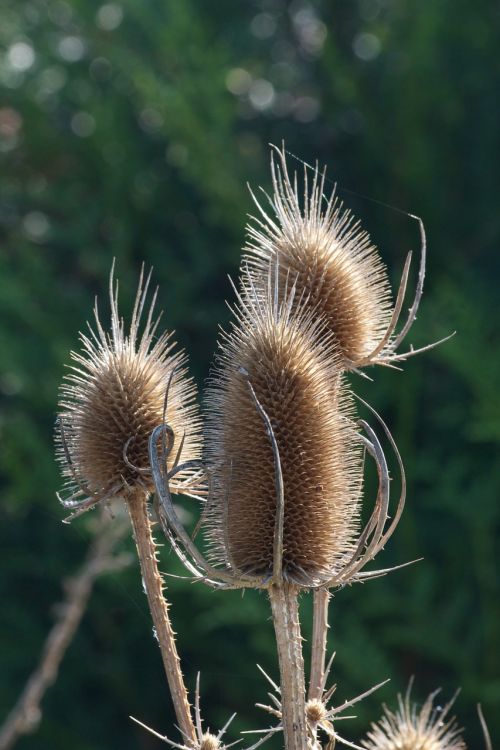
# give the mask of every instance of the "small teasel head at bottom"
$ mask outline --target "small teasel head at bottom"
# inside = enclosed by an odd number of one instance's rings
[[[462,738],[462,731],[455,718],[449,715],[458,693],[445,705],[441,706],[436,703],[436,697],[439,691],[430,694],[420,708],[411,699],[412,682],[411,681],[404,697],[398,694],[398,708],[394,711],[384,705],[384,714],[378,722],[372,723],[372,727],[361,744],[368,750],[466,750],[466,745]]]

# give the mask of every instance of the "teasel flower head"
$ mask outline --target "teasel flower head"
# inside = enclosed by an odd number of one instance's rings
[[[422,291],[425,272],[425,233],[418,217],[410,216],[419,221],[422,241],[422,257],[417,288],[407,321],[398,335],[394,333],[402,308],[412,253],[408,254],[397,299],[393,306],[387,271],[376,248],[349,211],[345,210],[333,191],[329,199],[325,197],[326,174],[315,169],[309,181],[307,164],[304,169],[303,200],[296,175],[289,176],[284,147],[277,151],[278,162],[271,156],[273,195],[268,197],[270,211],[264,209],[252,193],[260,215],[247,226],[248,239],[245,249],[244,264],[250,269],[257,289],[264,295],[269,267],[279,265],[281,296],[289,280],[295,283],[297,290],[296,300],[306,298],[317,316],[321,316],[334,338],[343,369],[354,369],[370,364],[391,362],[404,359],[415,351],[397,355],[395,350],[407,333],[415,318]]]
[[[412,683],[410,682],[405,697],[398,695],[398,709],[394,712],[384,706],[384,715],[377,723],[373,723],[371,728],[362,744],[368,750],[466,750],[466,746],[461,736],[461,731],[454,717],[449,718],[449,714],[457,694],[443,707],[435,705],[435,699],[438,691],[430,694],[420,709],[411,702],[411,691]]]
[[[71,353],[72,363],[60,389],[58,424],[56,431],[56,451],[66,483],[63,504],[74,511],[71,518],[103,501],[109,501],[117,497],[129,497],[138,489],[147,495],[154,488],[149,466],[148,443],[152,431],[163,420],[169,427],[167,470],[171,468],[180,447],[182,463],[200,458],[201,448],[201,426],[194,400],[196,387],[187,375],[186,358],[182,352],[175,350],[169,333],[156,334],[161,316],[155,316],[156,290],[149,305],[147,301],[151,272],[146,279],[142,273],[128,330],[118,311],[118,284],[114,282],[112,268],[110,279],[111,326],[108,332],[101,322],[96,304],[94,311],[95,324],[88,334],[80,334],[81,350]],[[180,471],[172,480],[172,491],[195,494],[199,477],[189,471]]]
[[[353,549],[358,528],[361,490],[361,451],[356,427],[352,420],[353,407],[350,393],[342,379],[338,359],[332,353],[333,341],[312,313],[296,303],[293,289],[279,302],[276,275],[270,274],[265,297],[255,294],[249,274],[244,279],[245,287],[232,329],[224,338],[207,393],[206,459],[212,475],[212,496],[206,524],[214,563],[235,574],[265,581],[276,574],[277,565],[283,579],[305,586],[327,582]]]

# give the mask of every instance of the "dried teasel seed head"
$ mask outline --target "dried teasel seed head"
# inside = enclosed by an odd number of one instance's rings
[[[71,353],[73,364],[60,389],[59,416],[56,434],[56,451],[66,483],[63,504],[79,513],[101,501],[127,495],[139,489],[147,493],[154,489],[149,467],[148,442],[151,432],[163,421],[166,389],[168,393],[165,420],[172,430],[174,443],[168,455],[168,467],[173,463],[177,447],[185,435],[181,461],[198,459],[201,451],[200,423],[195,402],[195,387],[186,370],[186,358],[182,352],[174,352],[170,334],[164,333],[155,339],[160,316],[153,318],[157,292],[145,312],[151,273],[145,280],[142,271],[129,330],[118,313],[118,284],[113,282],[113,268],[110,278],[111,327],[109,332],[104,329],[95,306],[95,331],[89,324],[90,335],[80,334],[81,351]],[[172,482],[172,491],[191,492],[190,474],[180,472]]]
[[[384,715],[377,723],[373,723],[366,739],[362,741],[362,745],[369,750],[466,750],[466,746],[461,736],[461,730],[458,726],[454,717],[447,718],[457,695],[444,707],[435,706],[434,702],[437,692],[429,695],[419,711],[416,705],[411,703],[410,696],[412,683],[411,682],[405,696],[398,695],[398,709],[394,712],[384,706]]]
[[[201,750],[218,750],[222,747],[218,737],[206,731],[201,737],[199,748]]]
[[[392,311],[390,286],[385,267],[368,234],[361,229],[350,212],[345,211],[333,192],[329,199],[324,198],[325,174],[315,170],[310,185],[306,166],[304,173],[304,197],[301,201],[296,175],[289,177],[284,150],[277,152],[279,163],[271,156],[273,195],[269,199],[272,215],[268,214],[253,196],[261,215],[247,226],[248,238],[244,263],[251,271],[255,286],[265,294],[266,281],[270,266],[279,265],[281,296],[289,281],[296,284],[297,291],[296,300],[307,299],[309,305],[322,317],[335,338],[345,368],[350,368],[359,363],[366,364],[365,360],[384,337],[391,320]]]
[[[317,699],[309,699],[306,704],[306,717],[309,724],[315,726],[328,719],[328,710],[322,701]]]
[[[338,361],[332,354],[332,343],[328,334],[321,336],[321,321],[294,304],[293,291],[278,303],[276,283],[269,277],[266,297],[253,294],[248,275],[236,322],[223,341],[222,350],[211,379],[206,400],[208,418],[205,438],[208,464],[212,474],[213,496],[206,521],[214,562],[223,564],[235,573],[264,578],[273,572],[273,549],[277,511],[276,466],[269,436],[252,394],[251,388],[270,421],[280,457],[284,494],[282,576],[287,580],[307,586],[330,580],[333,570],[352,548],[358,524],[361,487],[361,462],[356,430],[351,420],[352,408],[351,397],[341,378]]]

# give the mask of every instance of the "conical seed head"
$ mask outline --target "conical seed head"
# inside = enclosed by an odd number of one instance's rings
[[[225,339],[223,350],[210,384],[207,398],[208,422],[206,437],[208,461],[212,471],[214,495],[208,525],[215,560],[246,574],[264,577],[272,572],[277,502],[274,458],[270,440],[249,388],[249,383],[270,421],[279,450],[284,488],[283,575],[286,579],[307,585],[330,579],[335,567],[352,546],[358,523],[360,488],[360,457],[355,429],[350,418],[352,407],[349,393],[341,381],[337,361],[332,357],[331,344],[320,345],[319,323],[299,309],[292,312],[291,298],[276,306],[269,296],[264,300],[247,295],[237,324]]]
[[[244,262],[251,269],[255,286],[265,294],[266,281],[270,266],[279,265],[281,296],[289,281],[295,283],[297,291],[296,299],[307,299],[309,304],[324,321],[334,336],[346,367],[354,366],[368,357],[382,339],[390,323],[392,311],[390,287],[385,267],[368,234],[362,230],[349,211],[345,211],[333,193],[328,200],[324,197],[325,175],[315,171],[311,183],[306,168],[304,174],[304,199],[300,197],[296,174],[292,182],[288,173],[284,150],[279,155],[279,165],[272,158],[273,194],[270,198],[271,216],[256,202],[262,217],[247,226],[248,238]]]
[[[435,693],[429,696],[419,711],[416,705],[410,702],[411,683],[405,698],[398,696],[398,708],[396,713],[384,706],[384,715],[377,723],[373,723],[370,731],[362,744],[368,750],[466,750],[466,746],[461,736],[461,731],[456,722],[455,718],[449,718],[449,712],[453,704],[454,698],[444,707],[434,706]]]
[[[170,469],[180,440],[185,435],[181,461],[199,459],[201,450],[200,423],[195,402],[195,387],[186,370],[186,359],[182,352],[175,353],[169,334],[164,333],[153,341],[159,320],[153,320],[155,293],[141,334],[141,318],[144,314],[149,277],[143,285],[142,273],[129,332],[119,317],[117,288],[110,280],[111,331],[105,332],[95,309],[95,332],[90,328],[90,336],[81,335],[82,351],[72,353],[73,364],[61,387],[59,425],[56,436],[56,448],[63,475],[67,481],[66,490],[75,502],[80,502],[87,496],[98,500],[126,494],[139,488],[147,492],[154,490],[149,466],[148,443],[151,432],[162,423],[167,386],[168,396],[165,420],[174,432],[174,447],[167,458]],[[180,473],[173,482],[173,490],[182,491],[185,483],[189,484],[189,475]]]

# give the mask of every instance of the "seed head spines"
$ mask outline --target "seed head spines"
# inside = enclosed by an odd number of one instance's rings
[[[102,326],[96,302],[94,311],[95,330],[89,324],[89,334],[80,334],[81,350],[71,354],[72,361],[60,391],[60,409],[56,439],[58,458],[66,481],[67,505],[77,510],[91,507],[100,501],[126,495],[139,488],[148,493],[153,489],[148,456],[149,433],[163,420],[166,387],[170,383],[165,419],[171,428],[177,446],[184,435],[183,460],[198,458],[201,450],[200,423],[194,401],[195,386],[187,374],[185,354],[175,350],[170,333],[164,332],[155,340],[160,317],[154,314],[157,292],[152,296],[141,335],[141,322],[144,316],[151,273],[145,279],[142,271],[128,333],[118,311],[118,284],[113,282],[113,269],[110,280],[111,323],[109,333]],[[174,480],[173,489],[181,492],[190,476],[180,473]],[[168,461],[173,461],[171,450]]]
[[[286,278],[296,285],[298,293],[296,299],[307,298],[309,304],[324,321],[335,338],[344,367],[348,369],[365,360],[384,337],[390,323],[392,307],[390,286],[386,270],[374,245],[350,212],[345,210],[333,191],[329,199],[324,198],[325,173],[315,170],[310,184],[306,166],[304,172],[304,198],[300,196],[296,173],[292,179],[288,172],[284,151],[277,150],[279,163],[271,156],[273,195],[267,197],[273,216],[269,214],[254,197],[261,218],[254,218],[247,228],[248,240],[245,248],[244,265],[250,269],[255,287],[265,294],[267,273],[272,265],[278,263],[280,270],[280,297],[285,297]]]
[[[271,572],[277,505],[274,456],[264,423],[256,407],[249,385],[269,418],[279,450],[285,494],[283,542],[283,577],[303,584],[329,579],[336,564],[352,547],[358,524],[360,492],[360,454],[356,430],[351,419],[352,407],[350,395],[342,379],[338,359],[333,356],[331,335],[320,336],[321,323],[309,310],[294,307],[291,297],[276,302],[275,281],[270,275],[266,298],[251,293],[251,278],[246,276],[236,320],[231,331],[225,334],[209,387],[206,402],[208,412],[206,438],[208,464],[212,467],[214,498],[207,524],[214,560],[242,573],[264,577]]]

